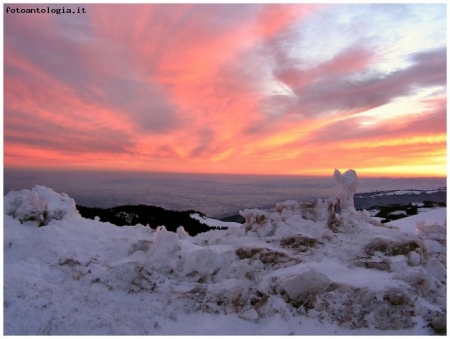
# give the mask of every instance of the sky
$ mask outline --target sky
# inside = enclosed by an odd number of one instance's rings
[[[4,4],[4,168],[136,171],[308,175],[332,175],[335,167],[344,170],[352,168],[364,176],[446,176],[446,29],[446,4],[361,4],[116,4],[48,5],[49,9],[85,9],[85,13],[6,13],[6,9],[47,9],[47,5]]]

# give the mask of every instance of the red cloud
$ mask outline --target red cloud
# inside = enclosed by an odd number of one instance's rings
[[[277,172],[298,165],[298,160],[315,154],[334,155],[341,143],[443,133],[446,102],[429,103],[430,109],[394,128],[388,125],[362,129],[354,114],[389,102],[398,97],[410,94],[418,87],[445,86],[445,48],[411,55],[412,66],[404,69],[355,82],[348,79],[378,62],[368,46],[349,46],[329,60],[309,69],[300,66],[288,51],[301,36],[297,25],[320,7],[309,5],[158,5],[86,5],[88,15],[65,18],[54,16],[8,16],[5,20],[5,164],[39,164],[44,159],[53,166],[71,166],[107,167],[170,170],[178,168],[194,171]],[[315,165],[326,166],[320,160],[307,160]]]

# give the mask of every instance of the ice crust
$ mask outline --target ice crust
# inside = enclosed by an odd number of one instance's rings
[[[142,334],[280,334],[383,334],[424,335],[442,331],[446,312],[446,224],[419,224],[415,233],[392,226],[383,225],[370,218],[367,212],[354,210],[349,200],[354,194],[357,173],[347,171],[343,176],[337,175],[342,190],[339,200],[335,197],[310,205],[292,200],[278,203],[272,213],[255,209],[242,210],[246,223],[240,227],[211,231],[190,237],[181,226],[176,233],[168,232],[163,225],[154,230],[142,225],[122,227],[83,218],[77,213],[73,199],[42,186],[6,194],[4,202],[4,330],[7,335]],[[329,208],[339,202],[343,208],[339,214]],[[331,212],[335,215],[334,223],[330,224]]]

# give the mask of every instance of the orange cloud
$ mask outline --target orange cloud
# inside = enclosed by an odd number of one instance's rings
[[[166,171],[295,174],[328,173],[330,168],[360,168],[368,175],[389,168],[395,173],[406,166],[416,169],[425,163],[422,174],[432,171],[445,176],[446,136],[446,96],[441,92],[445,83],[445,48],[410,51],[408,66],[383,74],[374,71],[381,55],[369,44],[349,43],[320,63],[306,67],[297,58],[296,42],[302,39],[302,28],[306,29],[317,13],[327,10],[327,6],[303,5],[191,5],[148,5],[86,5],[88,14],[84,16],[8,16],[5,21],[5,72],[4,161],[6,166]],[[411,98],[422,88],[436,90],[426,98],[414,98],[416,112],[404,111],[404,119],[377,118],[369,114],[371,109],[393,104],[397,98]]]

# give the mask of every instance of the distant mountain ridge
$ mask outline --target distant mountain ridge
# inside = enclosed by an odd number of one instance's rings
[[[416,189],[406,190],[400,190],[380,191],[364,193],[356,193],[354,199],[356,210],[369,209],[375,206],[383,206],[397,204],[402,204],[400,205],[409,204],[415,202],[420,202],[429,201],[437,203],[446,203],[447,199],[446,187],[442,187],[434,190],[420,190]]]

